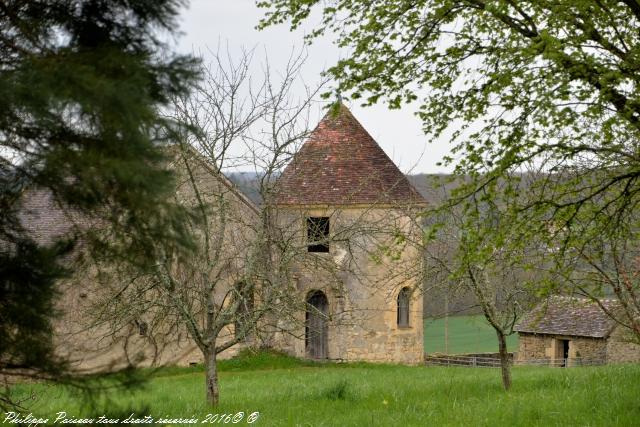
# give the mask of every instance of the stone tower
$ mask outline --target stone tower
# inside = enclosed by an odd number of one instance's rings
[[[419,287],[422,264],[421,251],[412,243],[421,241],[416,213],[424,207],[425,201],[391,160],[345,106],[341,104],[337,110],[330,112],[322,119],[279,178],[271,204],[275,220],[291,247],[298,247],[298,253],[292,257],[291,269],[299,299],[306,302],[305,310],[296,314],[297,322],[290,322],[288,333],[278,333],[276,340],[277,346],[297,356],[320,359],[386,361],[418,364],[423,358],[422,296]]]

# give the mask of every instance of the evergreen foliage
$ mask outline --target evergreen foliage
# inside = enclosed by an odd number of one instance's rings
[[[54,314],[55,281],[71,271],[70,254],[80,240],[88,252],[101,261],[124,261],[137,267],[144,266],[153,256],[153,248],[160,244],[187,250],[191,242],[181,220],[186,213],[169,201],[175,187],[172,173],[164,169],[165,156],[161,147],[170,142],[177,127],[158,113],[173,97],[186,93],[197,78],[197,61],[188,56],[171,56],[161,38],[172,34],[176,26],[175,19],[183,0],[8,0],[0,3],[0,242],[0,375],[25,375],[57,379],[64,371],[64,363],[54,356],[51,341],[51,318]],[[71,213],[78,220],[69,225],[68,233],[46,242],[38,240],[23,225],[21,199],[31,188],[46,191],[55,202],[55,208]],[[4,404],[10,404],[10,399],[5,395]]]

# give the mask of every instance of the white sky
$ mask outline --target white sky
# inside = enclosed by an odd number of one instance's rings
[[[206,52],[207,48],[215,50],[220,43],[228,44],[231,55],[240,55],[242,48],[255,48],[266,53],[270,66],[274,69],[283,69],[293,49],[300,49],[303,45],[303,30],[292,33],[285,24],[258,32],[255,28],[263,12],[255,6],[254,0],[190,0],[189,8],[183,11],[180,21],[182,34],[178,41],[177,49],[183,53]],[[440,140],[429,143],[421,130],[419,119],[413,115],[412,109],[390,110],[383,105],[363,108],[353,102],[347,104],[353,113],[385,151],[404,172],[417,173],[434,173],[451,171],[435,165],[449,150],[448,140]],[[320,72],[332,65],[339,57],[340,53],[329,38],[316,41],[308,50],[308,56],[302,76],[307,83],[311,85],[319,80]],[[317,119],[311,118],[313,128],[322,113],[318,112]]]

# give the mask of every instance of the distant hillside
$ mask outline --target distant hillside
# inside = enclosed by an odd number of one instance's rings
[[[411,183],[430,204],[435,205],[445,200],[447,196],[458,184],[453,178],[452,175],[446,174],[412,174],[407,175],[407,178]]]
[[[257,205],[262,205],[262,199],[259,190],[260,183],[258,174],[254,172],[231,172],[225,174],[229,180],[233,182],[235,186],[253,202]]]

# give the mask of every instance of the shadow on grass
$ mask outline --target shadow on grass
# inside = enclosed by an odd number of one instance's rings
[[[350,391],[349,383],[346,379],[342,379],[325,390],[322,394],[323,397],[333,401],[346,400],[350,395],[349,391]]]
[[[322,361],[296,358],[283,352],[270,349],[243,349],[238,355],[230,359],[219,360],[217,366],[219,372],[236,372],[266,370],[305,368],[320,368],[324,367],[341,368],[375,368],[383,369],[391,367],[397,368],[402,365],[379,363],[357,362],[347,362],[324,360]],[[186,367],[172,366],[152,368],[142,368],[137,370],[146,375],[150,375],[154,377],[161,377],[181,375],[186,375],[192,373],[205,373],[205,367],[202,363]],[[105,374],[108,375],[118,375],[116,374]]]

